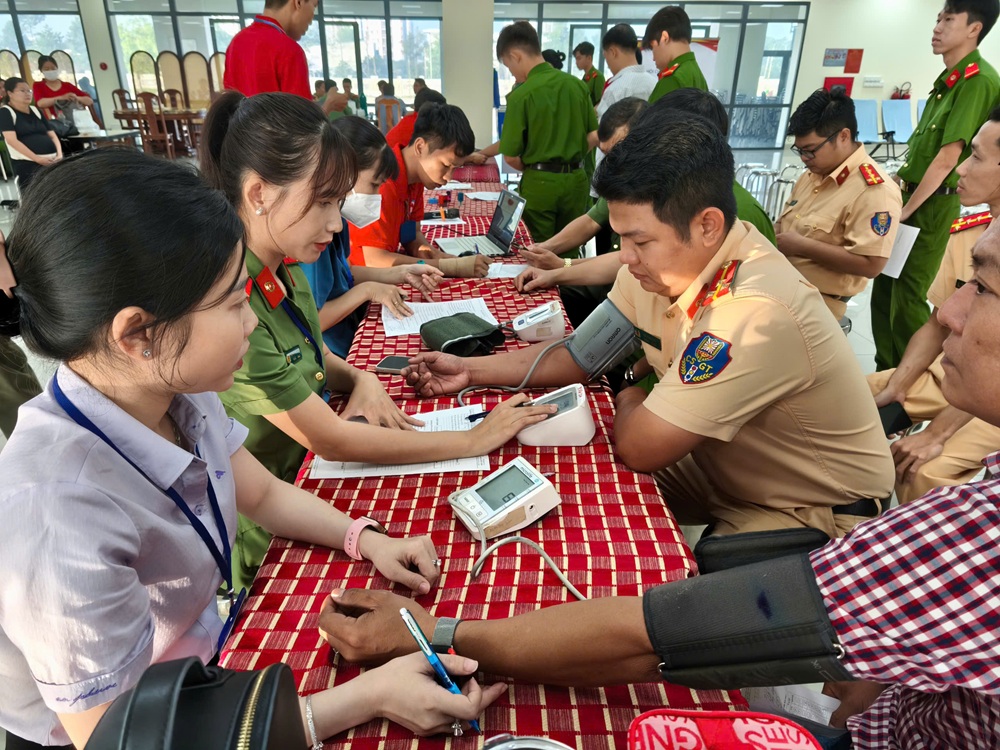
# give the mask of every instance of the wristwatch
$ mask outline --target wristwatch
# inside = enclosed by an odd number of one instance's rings
[[[456,628],[463,621],[458,618],[440,617],[435,626],[431,641],[431,645],[434,651],[440,654],[449,653],[454,653],[453,645]]]
[[[377,533],[382,534],[387,534],[386,528],[374,519],[367,517],[361,517],[350,524],[344,539],[344,551],[354,560],[362,560],[363,558],[358,548],[358,542],[362,532],[366,529],[370,528]]]
[[[564,258],[564,268],[568,268],[572,266],[572,259],[568,258]]]

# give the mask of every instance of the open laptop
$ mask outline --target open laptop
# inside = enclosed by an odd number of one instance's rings
[[[511,252],[510,248],[526,203],[521,196],[506,190],[502,190],[488,231],[486,235],[467,236],[452,238],[442,238],[434,241],[442,251],[455,256],[468,252],[481,254],[493,257],[509,255]]]

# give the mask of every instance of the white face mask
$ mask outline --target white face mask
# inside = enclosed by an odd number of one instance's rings
[[[361,194],[353,192],[346,198],[340,214],[357,228],[364,228],[374,223],[380,218],[381,212],[382,198],[381,194]]]
[[[59,76],[59,72],[60,71],[56,70],[43,71],[43,76],[46,80],[53,81],[58,80]]]

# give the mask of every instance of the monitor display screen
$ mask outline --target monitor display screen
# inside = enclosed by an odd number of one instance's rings
[[[526,474],[516,466],[512,466],[495,478],[476,488],[476,492],[486,505],[496,512],[507,504],[535,486],[536,479]]]

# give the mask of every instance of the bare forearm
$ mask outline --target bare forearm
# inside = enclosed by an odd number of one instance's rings
[[[35,104],[38,108],[43,110],[52,107],[54,107],[59,100],[59,98],[55,97],[49,97],[37,100]]]
[[[536,358],[551,341],[515,351],[486,357],[473,357],[466,360],[470,372],[471,382],[478,385],[499,385],[516,386],[521,383]],[[528,385],[534,387],[545,387],[565,385],[576,382],[586,382],[586,373],[577,366],[565,346],[557,346],[546,354],[534,371]]]
[[[616,277],[622,265],[617,251],[592,258],[574,260],[570,266],[559,270],[558,283],[562,285],[598,285],[614,283]]]
[[[929,423],[926,429],[936,436],[943,442],[951,438],[959,430],[966,425],[973,419],[972,415],[949,405],[936,417]]]
[[[932,196],[958,164],[965,142],[959,141],[954,143],[943,146],[926,171],[917,188],[912,194],[903,209],[903,216],[904,220],[910,216],[922,206],[924,202]]]
[[[885,265],[887,258],[861,255],[853,253],[839,246],[813,239],[804,237],[799,240],[802,250],[797,254],[811,259],[823,266],[837,272],[870,278],[877,276]]]
[[[329,300],[319,309],[319,317],[321,329],[325,331],[343,320],[360,306],[370,299],[367,293],[367,289],[363,282],[356,285],[346,292],[333,300]]]
[[[939,323],[935,313],[918,330],[909,341],[899,364],[886,386],[905,393],[929,367],[942,352],[943,343],[950,331]]]
[[[414,263],[418,260],[402,253],[395,252],[381,248],[367,246],[363,246],[363,252],[366,266],[374,268],[385,268],[397,265]]]
[[[512,168],[519,171],[524,171],[524,164],[522,158],[519,156],[504,156],[504,161]]]
[[[364,688],[365,680],[362,675],[343,684],[312,695],[312,708],[315,728],[318,739],[322,740],[369,721],[375,717],[370,700]],[[308,724],[306,721],[305,698],[300,698],[300,705],[302,713],[304,732],[308,742],[310,740]]]
[[[462,622],[456,631],[455,651],[463,656],[477,660],[483,671],[512,677],[525,682],[572,686],[594,686],[660,680],[657,668],[659,659],[653,652],[645,627],[641,597],[616,597],[596,599],[551,607],[508,619]]]
[[[559,254],[571,249],[577,248],[592,239],[600,229],[600,225],[585,214],[575,219],[556,235],[545,242],[545,247],[554,253]]]
[[[496,157],[499,153],[499,141],[497,141],[484,148],[479,150],[479,153],[487,157]]]

